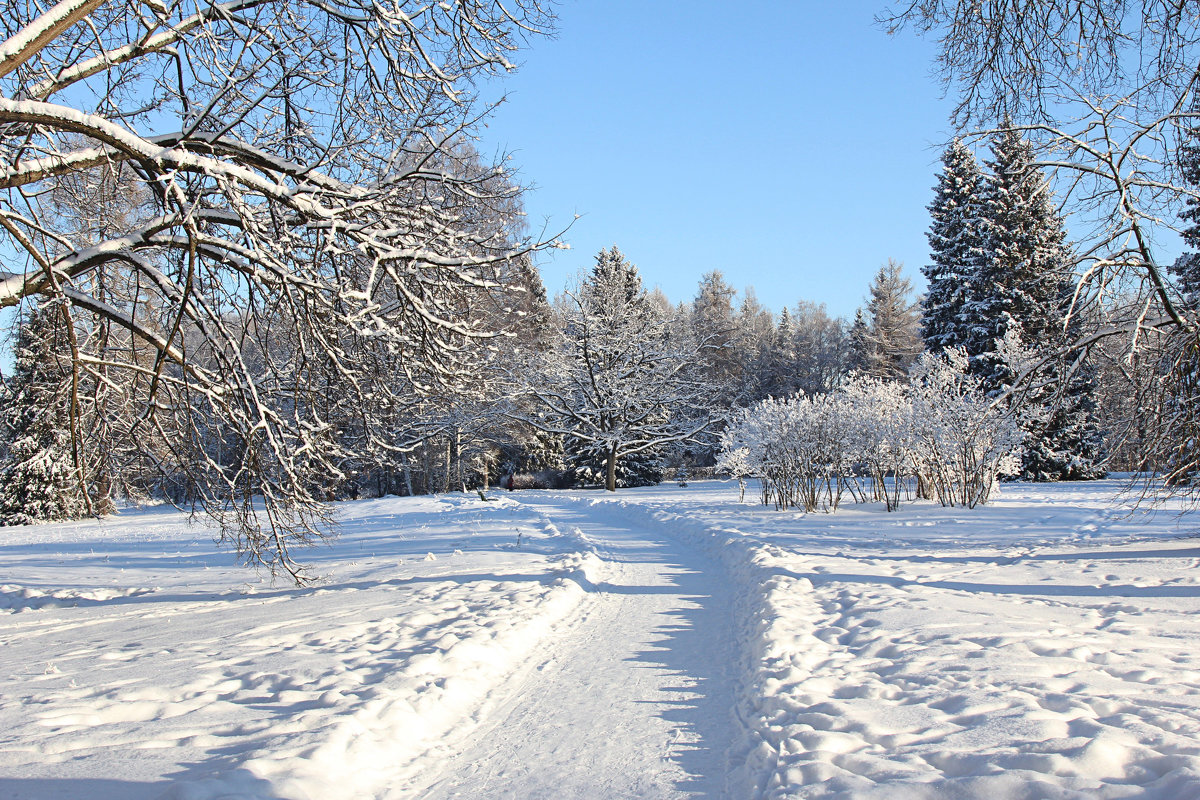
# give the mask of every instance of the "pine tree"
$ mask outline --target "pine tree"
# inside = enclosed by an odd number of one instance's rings
[[[935,187],[935,198],[928,208],[932,218],[931,230],[927,234],[931,249],[931,262],[922,269],[928,283],[928,289],[922,300],[922,334],[927,350],[937,353],[945,349],[965,345],[966,339],[961,310],[969,296],[984,259],[983,203],[984,179],[973,152],[956,137],[942,156],[943,169]]]
[[[17,525],[82,517],[88,508],[80,491],[80,481],[74,458],[67,412],[68,372],[59,358],[67,346],[57,307],[50,306],[31,309],[19,330],[15,351],[15,370],[6,394],[3,416],[7,445],[6,457],[0,468],[0,525]]]
[[[974,373],[980,377],[983,390],[997,397],[1022,377],[1007,357],[1001,342],[1017,340],[1025,347],[1045,356],[1065,349],[1078,331],[1078,318],[1071,313],[1074,285],[1064,222],[1054,207],[1048,181],[1035,164],[1032,145],[1009,126],[992,141],[992,155],[984,196],[984,256],[976,278],[968,282],[969,294],[959,315],[966,332],[964,343]],[[1099,436],[1094,420],[1094,372],[1086,365],[1061,360],[1029,381],[1034,384],[1053,382],[1058,384],[1026,393],[1024,402],[1043,407],[1043,413],[1030,416],[1022,478],[1036,480],[1063,480],[1095,478],[1103,472],[1097,467]],[[1061,374],[1051,377],[1052,368],[1058,368]]]

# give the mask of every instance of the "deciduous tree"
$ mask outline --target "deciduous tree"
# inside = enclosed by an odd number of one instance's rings
[[[86,314],[124,332],[150,360],[115,364],[79,350],[69,368],[78,375],[116,367],[136,372],[146,382],[136,414],[142,440],[168,436],[189,495],[216,516],[248,561],[282,569],[301,579],[290,549],[329,531],[323,500],[329,480],[340,480],[349,440],[339,436],[340,413],[326,417],[330,390],[366,424],[355,448],[385,451],[396,446],[362,409],[382,407],[393,390],[421,392],[453,378],[464,346],[488,334],[465,309],[498,284],[504,265],[536,245],[517,234],[517,185],[462,143],[481,112],[473,94],[479,78],[513,68],[512,55],[526,37],[546,31],[550,16],[537,0],[436,4],[237,0],[207,4],[66,0],[52,6],[21,0],[7,5],[0,48],[0,217],[5,263],[0,279],[0,306],[40,295],[60,305],[71,328]],[[102,168],[130,176],[147,200],[143,213],[84,247],[58,228],[48,203],[55,180]],[[105,269],[121,270],[138,290],[124,299],[104,296],[89,277]],[[361,368],[366,360],[405,380],[379,382]],[[225,458],[213,455],[213,430],[233,449]]]

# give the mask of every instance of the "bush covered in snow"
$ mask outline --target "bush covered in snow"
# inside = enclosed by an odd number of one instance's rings
[[[847,424],[849,416],[843,393],[811,395],[800,393],[784,399],[769,398],[735,415],[722,438],[721,466],[737,476],[755,475],[763,481],[763,503],[774,503],[777,508],[803,507],[806,511],[835,509],[843,496],[852,465]]]
[[[862,376],[851,377],[837,392],[765,400],[736,414],[723,435],[719,466],[743,484],[746,477],[758,477],[762,483],[762,502],[780,508],[833,511],[847,494],[858,501],[884,501],[889,511],[897,509],[903,497],[929,496],[944,505],[973,507],[988,500],[999,476],[1019,470],[1022,434],[1018,419],[1000,405],[987,399],[980,390],[978,380],[967,373],[967,359],[961,351],[951,351],[940,357],[924,354],[914,367],[906,384]]]
[[[919,441],[916,448],[920,475],[928,484],[930,493],[944,505],[973,507],[987,501],[999,476],[1016,474],[1020,471],[1023,434],[1020,417],[984,395],[978,378],[967,373],[967,357],[961,350],[949,350],[942,359],[926,355],[915,365],[910,386],[915,427]]]

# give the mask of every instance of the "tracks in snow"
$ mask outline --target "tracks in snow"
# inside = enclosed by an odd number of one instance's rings
[[[738,729],[732,718],[736,648],[732,625],[732,594],[727,583],[711,573],[719,567],[700,553],[657,532],[635,525],[615,507],[541,496],[533,506],[561,529],[575,531],[594,546],[605,563],[601,574],[587,576],[593,582],[577,620],[494,695],[480,728],[447,759],[442,773],[431,776],[419,796],[434,800],[447,798],[714,797],[724,793],[732,734]]]

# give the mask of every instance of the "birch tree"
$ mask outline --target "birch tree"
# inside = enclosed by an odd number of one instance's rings
[[[508,260],[539,245],[520,236],[513,219],[518,187],[462,143],[481,112],[476,81],[512,69],[516,49],[552,22],[538,0],[426,4],[304,0],[236,0],[197,5],[169,0],[65,0],[53,6],[15,0],[0,21],[0,236],[0,307],[38,296],[60,303],[70,332],[104,322],[127,333],[131,357],[89,353],[70,341],[75,386],[81,373],[122,369],[140,376],[138,439],[168,438],[192,495],[222,522],[222,529],[248,561],[302,577],[290,549],[329,532],[321,487],[339,476],[345,449],[320,393],[335,386],[367,422],[362,446],[386,450],[392,444],[372,430],[367,410],[393,390],[363,372],[361,355],[405,378],[405,389],[420,392],[453,379],[458,353],[489,332],[462,321]],[[97,170],[127,175],[146,202],[128,222],[84,247],[56,227],[51,188],[62,178]],[[103,275],[121,272],[135,289],[126,297],[109,297],[96,289]],[[232,460],[214,457],[209,433],[220,430],[235,451]]]

